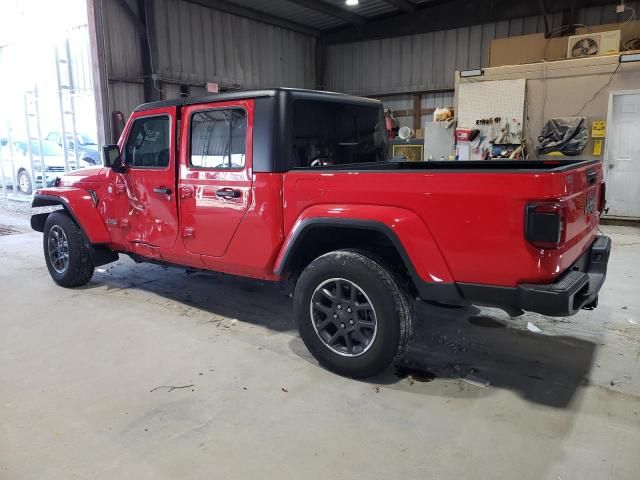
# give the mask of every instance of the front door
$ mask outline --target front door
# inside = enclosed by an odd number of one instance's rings
[[[186,250],[191,253],[215,257],[223,257],[242,219],[250,206],[252,198],[252,145],[253,99],[227,102],[218,102],[187,107],[183,110],[181,141],[180,175],[178,188],[180,197],[181,233]]]
[[[163,249],[169,249],[174,246],[178,233],[178,221],[175,185],[175,107],[155,109],[152,114],[148,112],[136,112],[130,121],[128,129],[123,135],[120,146],[127,169],[124,173],[110,172],[109,194],[111,198],[106,212],[108,219],[107,224],[114,235],[124,244],[126,249],[145,256],[160,257]]]
[[[606,195],[608,215],[624,217],[640,217],[640,134],[640,92],[613,94],[610,106],[611,111],[607,139],[607,156],[605,165]]]

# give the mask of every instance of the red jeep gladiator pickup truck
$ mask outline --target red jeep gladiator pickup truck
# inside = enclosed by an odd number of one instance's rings
[[[350,377],[368,377],[382,370],[404,353],[412,336],[414,298],[454,305],[478,304],[499,307],[515,315],[525,310],[563,317],[597,305],[598,292],[604,282],[611,240],[597,234],[599,218],[604,206],[604,181],[599,161],[534,161],[406,162],[389,160],[383,108],[379,101],[340,94],[294,89],[270,89],[161,101],[142,105],[134,111],[117,145],[103,147],[105,166],[72,171],[34,194],[33,207],[61,205],[54,213],[34,213],[30,225],[43,234],[44,257],[53,280],[64,288],[87,284],[96,266],[115,261],[122,252],[139,261],[207,270],[271,281],[281,281],[294,287],[294,308],[300,335],[312,354],[327,368]]]

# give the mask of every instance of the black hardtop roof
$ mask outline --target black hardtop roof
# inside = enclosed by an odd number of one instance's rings
[[[164,107],[191,105],[220,101],[245,99],[267,97],[274,97],[282,95],[289,95],[294,98],[300,98],[318,100],[335,101],[347,103],[366,105],[379,105],[380,101],[374,99],[333,92],[303,89],[278,87],[270,89],[242,90],[219,93],[193,97],[183,97],[172,99],[145,103],[139,106],[135,110],[136,112],[149,110]]]

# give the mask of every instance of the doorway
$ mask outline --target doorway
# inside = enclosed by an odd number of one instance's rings
[[[607,216],[640,218],[640,134],[640,90],[628,91],[610,92],[608,115],[608,129],[604,167],[604,172],[607,188],[606,192],[607,208]]]

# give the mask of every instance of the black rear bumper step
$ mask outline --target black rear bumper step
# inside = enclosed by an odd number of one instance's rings
[[[457,284],[465,299],[471,303],[490,306],[501,307],[507,306],[521,310],[535,312],[551,316],[568,316],[573,315],[583,308],[593,308],[597,303],[597,296],[605,280],[612,242],[608,236],[598,236],[591,246],[573,265],[554,282],[549,284],[521,284],[516,287],[505,287],[470,284]]]

